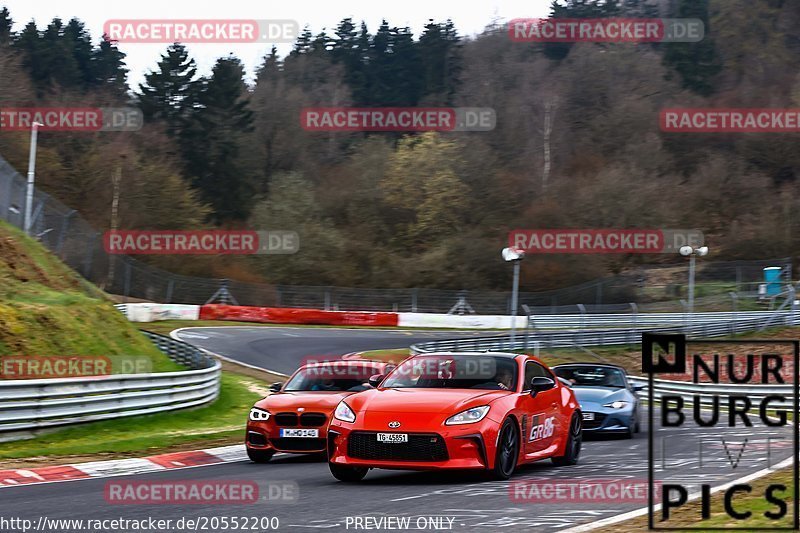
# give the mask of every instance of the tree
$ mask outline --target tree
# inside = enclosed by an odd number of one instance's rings
[[[439,104],[449,106],[456,91],[460,69],[460,39],[452,21],[448,20],[444,23],[436,23],[430,19],[418,41],[419,54],[423,63],[424,79],[423,85],[425,94]]]
[[[162,55],[156,70],[152,71],[145,75],[145,83],[140,84],[139,104],[145,119],[150,120],[163,120],[167,125],[166,130],[167,134],[173,137],[179,134],[192,108],[196,94],[196,68],[195,61],[189,57],[188,52],[183,44],[175,43],[167,48],[166,53]]]
[[[98,87],[105,89],[112,94],[124,99],[128,90],[127,81],[127,76],[128,70],[125,66],[124,58],[126,56],[104,35],[100,42],[98,47],[94,49],[92,56],[92,72],[93,84]]]
[[[714,80],[721,70],[722,66],[717,53],[709,22],[709,0],[680,0],[676,17],[700,19],[703,23],[705,28],[705,35],[702,41],[689,43],[675,42],[666,43],[663,60],[665,65],[673,69],[680,77],[684,87],[702,96],[710,96],[715,90]]]
[[[0,45],[6,45],[10,44],[14,36],[12,29],[13,25],[13,20],[10,16],[9,10],[4,6],[0,11]]]
[[[620,15],[620,0],[564,0],[564,5],[557,0],[552,1],[550,17],[554,19],[565,19],[606,18]],[[560,61],[567,57],[574,43],[566,42],[544,42],[543,49],[545,56],[552,60]]]
[[[205,80],[198,96],[198,106],[181,136],[187,175],[191,177],[193,186],[199,191],[203,200],[213,207],[212,219],[217,223],[242,221],[247,218],[254,202],[254,188],[255,179],[245,145],[253,125],[253,115],[248,106],[244,81],[244,70],[240,61],[233,56],[217,59],[210,78]]]
[[[334,222],[326,217],[320,208],[313,184],[298,173],[279,173],[273,179],[269,198],[260,202],[254,209],[248,225],[265,230],[287,230],[298,232],[300,245],[299,252],[291,255],[262,255],[253,259],[273,282],[302,284],[312,279],[324,284],[334,284],[351,283],[361,275],[349,256],[346,249],[348,238],[334,226]]]
[[[388,216],[398,216],[399,244],[406,247],[426,249],[437,239],[457,232],[466,218],[469,205],[469,190],[456,173],[460,147],[456,142],[445,140],[435,133],[426,133],[415,137],[406,137],[400,141],[395,152],[391,157],[386,175],[380,184],[387,205],[396,210]]]
[[[91,37],[83,22],[76,18],[72,18],[65,27],[63,33],[64,48],[72,53],[79,76],[79,81],[77,85],[84,89],[89,87],[94,81],[92,67],[92,53],[93,49]]]

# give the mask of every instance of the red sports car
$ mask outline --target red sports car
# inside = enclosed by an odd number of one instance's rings
[[[579,405],[571,389],[560,382],[542,362],[528,355],[504,353],[435,353],[415,356],[405,360],[386,377],[374,376],[370,383],[378,387],[343,399],[336,408],[328,430],[328,451],[330,471],[340,481],[359,481],[373,468],[423,470],[436,469],[485,469],[498,479],[508,479],[518,465],[549,458],[557,465],[571,465],[577,463],[582,441],[582,419]]]
[[[360,391],[371,388],[369,383],[370,376],[387,372],[393,365],[376,361],[357,359],[331,361],[307,364],[299,368],[285,384],[279,383],[271,385],[272,394],[256,402],[249,415],[246,436],[246,447],[249,458],[254,462],[263,463],[268,462],[276,451],[295,453],[326,454],[326,428],[332,412],[342,399]]]

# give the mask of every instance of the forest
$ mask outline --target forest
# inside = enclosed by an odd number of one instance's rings
[[[36,185],[79,212],[101,232],[109,228],[113,173],[121,172],[120,227],[126,229],[248,228],[298,231],[302,250],[295,255],[214,258],[152,257],[151,262],[178,273],[272,283],[364,287],[432,287],[454,289],[505,289],[509,270],[499,256],[511,230],[522,228],[694,228],[704,232],[714,261],[794,256],[800,242],[799,145],[797,133],[681,133],[661,131],[658,114],[665,108],[800,108],[800,3],[787,0],[563,0],[553,3],[551,18],[625,17],[697,18],[705,22],[705,39],[695,43],[541,43],[512,41],[505,21],[489,21],[480,35],[464,36],[452,20],[430,21],[419,34],[385,20],[377,29],[347,17],[331,30],[306,27],[287,56],[267,48],[256,72],[247,72],[237,56],[220,57],[208,75],[199,74],[190,45],[171,44],[137,87],[129,84],[124,52],[115,43],[89,33],[82,21],[53,19],[45,28],[30,22],[17,25],[8,9],[0,8],[0,107],[139,107],[144,114],[144,128],[129,132],[41,132]],[[493,131],[401,133],[306,131],[299,120],[304,108],[339,107],[478,107],[495,109],[497,125]],[[621,272],[640,264],[679,263],[679,257],[652,255],[542,255],[528,258],[522,276],[523,290],[551,289]],[[0,130],[0,154],[23,174],[27,166],[29,133]]]

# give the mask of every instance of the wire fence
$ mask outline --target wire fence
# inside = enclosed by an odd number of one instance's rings
[[[102,235],[75,211],[39,189],[34,192],[31,233],[63,261],[85,278],[110,293],[122,296],[124,300],[137,299],[166,303],[204,304],[212,301],[242,305],[350,310],[471,314],[508,314],[511,310],[510,293],[484,290],[446,290],[426,288],[392,289],[375,289],[317,286],[289,286],[262,284],[178,275],[123,255],[109,255],[104,251]],[[633,304],[641,311],[685,311],[687,295],[687,264],[665,267],[642,267],[626,273],[555,290],[519,293],[520,312],[525,306],[539,314],[628,312]],[[774,305],[777,292],[784,293],[792,278],[792,258],[722,262],[698,262],[694,309],[698,311],[735,310],[739,307],[759,309]],[[22,229],[24,221],[26,180],[0,156],[0,218]],[[781,267],[781,276],[769,294],[758,293],[763,285],[763,269],[769,266]]]

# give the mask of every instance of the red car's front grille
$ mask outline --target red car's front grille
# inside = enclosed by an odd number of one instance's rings
[[[408,443],[386,443],[378,442],[376,432],[369,432],[353,431],[348,438],[348,456],[359,459],[397,461],[445,461],[449,457],[444,439],[439,434],[408,434]]]

